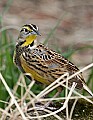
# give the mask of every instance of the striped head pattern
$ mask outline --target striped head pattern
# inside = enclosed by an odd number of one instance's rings
[[[21,44],[24,48],[24,46],[28,46],[30,44],[36,39],[37,35],[40,35],[39,30],[37,26],[33,24],[27,24],[23,26],[21,30],[19,35],[18,40],[17,42],[21,42],[23,44]]]

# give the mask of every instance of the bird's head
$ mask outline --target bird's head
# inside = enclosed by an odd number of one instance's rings
[[[29,45],[32,44],[37,37],[39,35],[40,35],[39,31],[37,26],[33,24],[27,24],[23,26],[21,30],[19,35],[18,40],[17,42],[22,46],[20,47],[24,47]]]

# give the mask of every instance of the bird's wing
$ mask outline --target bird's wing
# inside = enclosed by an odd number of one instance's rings
[[[48,78],[49,80],[50,78],[52,82],[54,78],[55,79],[56,79],[67,72],[70,74],[68,75],[71,75],[80,70],[72,63],[59,54],[54,51],[49,49],[43,45],[41,44],[39,45],[33,50],[28,52],[29,53],[24,53],[24,57],[26,61],[26,63],[34,69],[36,70],[34,71],[38,71],[38,73],[42,75],[44,78],[44,76]],[[80,75],[76,76],[72,79],[69,81],[73,81],[70,83],[73,84],[71,83],[74,82],[78,83],[79,87],[82,87],[82,84],[80,83],[84,82],[84,80],[82,74],[78,74]]]

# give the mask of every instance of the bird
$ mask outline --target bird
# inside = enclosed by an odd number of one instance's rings
[[[16,43],[13,59],[14,64],[24,73],[28,73],[30,74],[26,76],[30,79],[31,79],[31,76],[37,81],[48,86],[49,85],[55,81],[58,78],[62,75],[66,74],[64,73],[69,73],[69,75],[73,75],[75,73],[79,71],[78,67],[77,67],[71,62],[63,56],[60,54],[51,49],[50,49],[46,46],[42,44],[41,43],[37,45],[36,43],[38,35],[39,36],[41,36],[38,26],[37,26],[34,24],[24,24],[21,29],[17,40]],[[76,88],[78,89],[82,89],[84,84],[86,84],[84,79],[82,73],[79,73],[79,74],[75,76],[67,82],[70,87],[73,83],[73,82],[77,83]],[[58,88],[58,94],[59,92],[60,91],[64,89],[61,86],[59,90]]]

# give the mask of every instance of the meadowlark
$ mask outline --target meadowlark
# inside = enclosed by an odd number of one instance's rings
[[[36,45],[37,36],[40,35],[39,30],[37,26],[33,24],[27,24],[23,26],[19,34],[18,41],[17,39],[16,46],[14,54],[14,59],[13,57],[14,62],[19,69],[24,73],[28,73],[32,75],[35,80],[47,85],[51,84],[53,82],[62,75],[68,72],[70,76],[71,75],[75,73],[80,70],[75,66],[75,65],[61,55],[52,50],[48,48],[42,44]],[[84,83],[85,83],[84,79],[82,75],[82,73],[79,74],[75,76],[75,77],[68,81],[69,86],[71,86],[73,82],[76,82],[77,84],[76,88],[82,89]],[[30,75],[29,78],[31,79]]]

